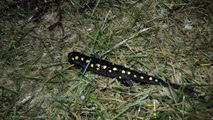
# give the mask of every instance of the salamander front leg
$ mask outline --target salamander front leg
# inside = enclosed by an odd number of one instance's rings
[[[83,66],[81,72],[84,76],[90,64],[91,60],[90,58],[89,64],[88,62],[84,68]]]
[[[99,52],[97,52],[95,53],[90,55],[90,57],[94,58],[98,58],[99,60],[100,57]]]

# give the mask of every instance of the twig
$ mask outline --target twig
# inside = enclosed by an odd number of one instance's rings
[[[103,54],[100,56],[103,56],[107,54],[113,50],[117,48],[130,40],[136,37],[141,33],[146,31],[150,29],[151,28],[146,28],[144,29],[143,29],[138,32],[134,34],[130,37],[122,41],[114,46],[110,49],[108,50]]]

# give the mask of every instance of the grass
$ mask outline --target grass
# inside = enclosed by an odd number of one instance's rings
[[[47,29],[57,21],[57,7],[50,5],[48,10],[45,13],[37,22],[33,22],[31,18],[36,12],[35,6],[29,2],[30,7],[23,3],[8,9],[9,3],[5,2],[1,2],[0,12],[1,10],[0,29],[1,40],[0,49],[0,65],[1,69],[0,76],[0,84],[1,98],[0,115],[1,119],[77,119],[75,120],[88,119],[108,120],[115,119],[136,119],[140,120],[151,119],[168,119],[209,120],[213,118],[213,104],[212,100],[213,96],[213,71],[212,66],[213,62],[213,44],[212,27],[213,5],[211,1],[207,0],[200,2],[197,0],[188,2],[183,0],[170,1],[166,0],[122,1],[97,1],[93,2],[77,1],[72,0],[70,1],[62,1],[60,5],[61,13],[63,17],[62,22],[64,30],[64,35],[60,26],[50,31]],[[200,101],[185,94],[178,90],[169,89],[161,86],[145,85],[138,85],[136,84],[132,87],[127,87],[115,79],[104,77],[88,72],[84,75],[80,74],[81,70],[69,65],[67,61],[67,54],[74,50],[90,55],[98,52],[102,58],[117,64],[123,65],[129,68],[165,79],[171,82],[193,87],[205,97],[205,101]]]

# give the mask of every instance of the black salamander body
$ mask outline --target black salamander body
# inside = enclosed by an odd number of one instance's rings
[[[76,66],[85,69],[87,65],[88,66],[87,69],[97,74],[112,78],[116,78],[123,83],[129,86],[131,86],[133,85],[132,81],[136,82],[137,83],[144,84],[161,85],[167,87],[171,86],[172,88],[179,89],[181,86],[177,84],[163,81],[163,80],[149,75],[132,70],[123,66],[111,63],[105,60],[102,60],[96,57],[92,56],[88,56],[74,51],[75,52],[70,52],[68,55],[68,60],[70,64],[74,64]],[[184,92],[189,93],[189,94],[196,93],[195,91],[189,88],[184,88]]]

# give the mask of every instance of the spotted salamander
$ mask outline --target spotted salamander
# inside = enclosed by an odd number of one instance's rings
[[[142,73],[135,71],[120,65],[114,64],[105,60],[102,60],[97,57],[93,56],[95,55],[88,56],[78,52],[74,51],[68,54],[68,60],[70,64],[73,64],[78,67],[89,70],[97,74],[108,77],[112,78],[116,78],[123,83],[129,86],[131,86],[133,85],[133,81],[137,83],[143,84],[160,85],[167,87],[171,86],[172,88],[176,89],[183,88],[183,91],[187,93],[192,94],[196,93],[193,89],[189,88],[184,88],[180,85],[174,83],[168,82],[165,81],[159,78]]]

